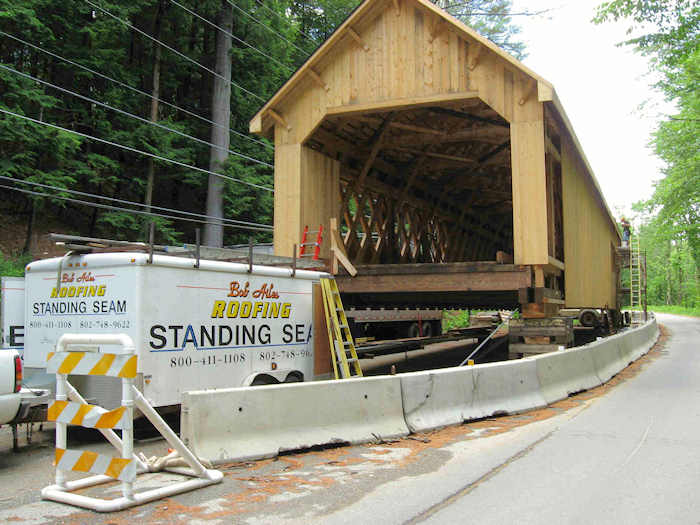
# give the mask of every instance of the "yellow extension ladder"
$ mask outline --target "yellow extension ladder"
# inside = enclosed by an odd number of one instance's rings
[[[335,279],[331,278],[321,278],[322,293],[324,300],[327,327],[335,379],[363,376],[356,350]]]
[[[630,308],[641,307],[642,286],[641,256],[639,240],[639,236],[630,236],[630,243],[629,265],[630,275]]]

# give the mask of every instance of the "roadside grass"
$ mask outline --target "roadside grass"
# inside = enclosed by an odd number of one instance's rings
[[[700,307],[687,307],[676,305],[649,305],[647,310],[649,310],[661,313],[668,313],[672,314],[696,317],[700,317]]]
[[[470,319],[469,310],[445,310],[443,313],[442,325],[443,333],[453,329],[465,328],[469,326]]]
[[[11,256],[6,255],[0,251],[0,276],[24,277],[25,267],[31,260],[31,256],[21,256],[23,255]]]

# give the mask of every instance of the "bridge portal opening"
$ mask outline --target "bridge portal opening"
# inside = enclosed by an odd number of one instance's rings
[[[513,247],[513,214],[509,123],[479,98],[456,102],[422,105],[418,107],[404,106],[397,108],[328,115],[303,144],[340,163],[340,198],[339,229],[349,258],[355,265],[450,263],[477,261],[496,261],[497,255],[512,263]]]

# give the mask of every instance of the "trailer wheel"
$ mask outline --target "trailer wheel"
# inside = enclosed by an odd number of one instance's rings
[[[426,337],[430,337],[433,335],[432,324],[430,321],[422,321],[420,329],[418,322],[414,322],[409,325],[407,329],[407,335],[409,338]],[[422,327],[422,334],[420,333]]]
[[[277,384],[280,382],[272,376],[265,374],[257,375],[253,381],[252,380],[251,386],[257,386],[266,385]]]
[[[293,372],[289,374],[288,374],[284,382],[284,383],[288,383],[303,382],[303,378],[300,373]]]

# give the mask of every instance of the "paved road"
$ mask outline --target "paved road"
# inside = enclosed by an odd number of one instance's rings
[[[451,447],[454,456],[437,472],[384,487],[380,494],[374,494],[358,504],[368,512],[382,501],[411,502],[411,508],[426,506],[414,514],[400,511],[386,517],[386,523],[546,523],[617,524],[700,523],[700,326],[700,320],[660,314],[659,319],[671,332],[671,337],[655,363],[636,377],[622,383],[594,402],[561,416],[500,437],[498,442],[470,442],[463,446]],[[341,522],[337,514],[329,517],[328,522]]]
[[[36,435],[36,443],[18,455],[9,453],[7,435],[0,435],[0,522],[35,523],[116,523],[129,522],[178,523],[400,523],[700,523],[700,442],[700,320],[670,316],[658,316],[672,334],[664,344],[614,378],[608,385],[560,402],[548,408],[519,415],[485,420],[416,436],[397,442],[312,451],[265,461],[228,465],[222,484],[113,515],[96,515],[39,499],[38,491],[52,476],[50,458],[52,450],[48,433]],[[136,449],[163,454],[163,442],[136,444]],[[148,480],[151,485],[168,483],[168,477],[159,473]],[[96,443],[84,443],[83,448],[100,450]]]

